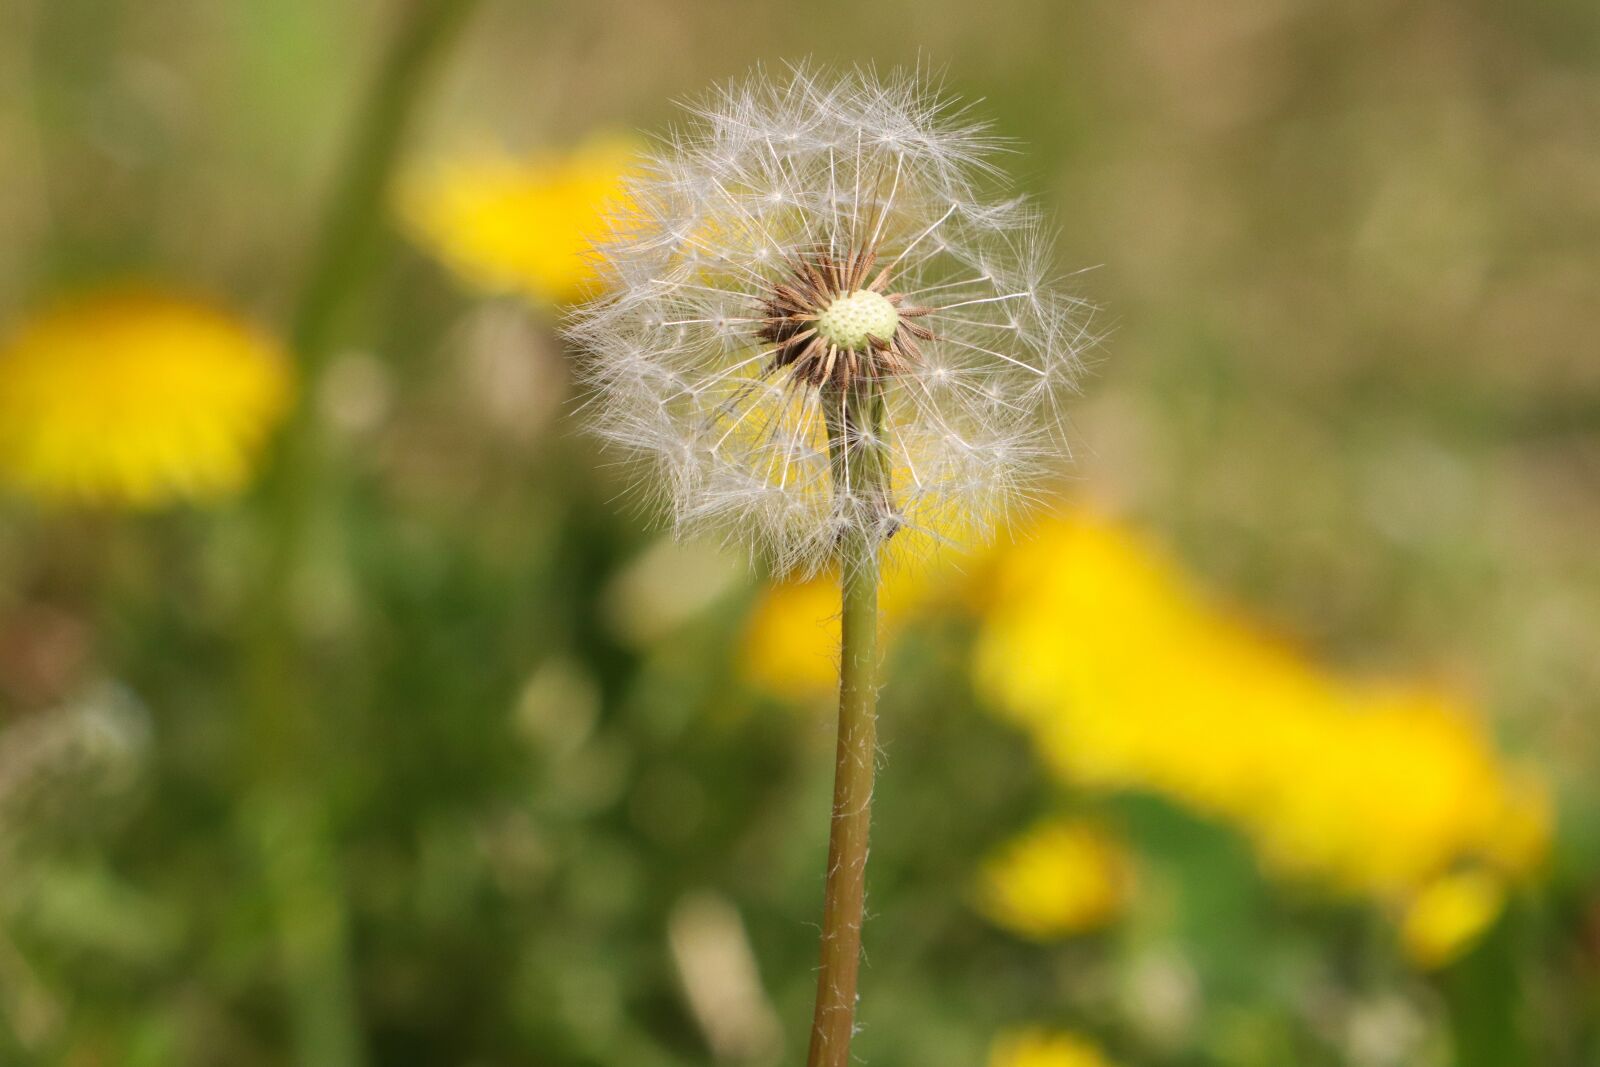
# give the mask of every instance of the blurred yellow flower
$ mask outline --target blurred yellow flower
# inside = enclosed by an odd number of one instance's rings
[[[1096,1045],[1077,1035],[1066,1032],[1048,1032],[1035,1030],[1002,1035],[993,1043],[986,1067],[1113,1067],[1111,1062]]]
[[[807,579],[776,581],[767,587],[746,623],[739,657],[745,678],[766,692],[798,702],[809,702],[838,690],[838,668],[840,593],[837,574],[826,572]],[[929,607],[951,588],[952,559],[925,568],[893,567],[886,570],[879,592],[880,632],[887,642],[914,612]]]
[[[85,295],[49,308],[26,322],[0,347],[0,479],[41,500],[149,507],[177,500],[214,498],[237,491],[248,481],[267,436],[287,410],[292,390],[290,365],[277,345],[227,312],[190,298],[151,290],[121,288]]]
[[[764,690],[793,699],[815,698],[837,689],[840,596],[836,580],[825,576],[803,581],[776,582],[766,590],[746,623],[740,659],[745,677]]]
[[[1501,914],[1505,904],[1506,888],[1501,878],[1480,869],[1448,874],[1423,887],[1407,907],[1400,929],[1401,943],[1407,957],[1420,968],[1435,969],[1445,966],[1470,950]]]
[[[977,906],[993,923],[1022,936],[1042,941],[1066,937],[1104,926],[1122,910],[1129,881],[1129,863],[1121,846],[1104,830],[1081,820],[1057,819],[1039,824],[1007,844],[983,864],[977,880]]]
[[[1051,518],[997,564],[992,603],[976,649],[977,685],[999,711],[1027,731],[1050,768],[1070,783],[1099,789],[1153,791],[1238,826],[1251,838],[1268,869],[1387,900],[1400,899],[1464,860],[1476,860],[1510,875],[1536,864],[1549,836],[1549,817],[1542,785],[1504,764],[1468,707],[1444,693],[1422,687],[1371,687],[1340,678],[1208,604],[1169,562],[1119,525],[1080,512]]]
[[[959,602],[980,617],[974,670],[977,687],[999,713],[1024,729],[1050,770],[1075,788],[1154,792],[1241,829],[1268,871],[1388,904],[1427,900],[1419,893],[1465,862],[1504,882],[1537,867],[1549,845],[1551,815],[1543,781],[1502,759],[1471,707],[1447,692],[1421,685],[1376,685],[1344,678],[1209,603],[1173,564],[1126,527],[1086,511],[1069,510],[1041,520],[1015,544],[932,568],[891,571],[881,598],[886,640],[911,617],[947,602]],[[1082,826],[1047,823],[1000,850],[979,872],[978,907],[1000,926],[1040,940],[1068,935],[1114,919],[1127,884],[1116,845]],[[790,699],[822,699],[836,686],[838,593],[834,579],[827,576],[771,586],[752,614],[741,649],[744,672],[754,683]]]
[[[547,305],[573,302],[591,296],[597,273],[589,252],[591,238],[598,237],[623,196],[623,178],[637,160],[637,147],[625,138],[599,138],[567,154],[518,157],[498,149],[446,159],[417,170],[400,183],[399,206],[403,220],[415,238],[472,285],[492,293],[521,293]]]

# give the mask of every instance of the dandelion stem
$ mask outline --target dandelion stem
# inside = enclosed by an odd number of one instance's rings
[[[839,550],[842,595],[841,676],[835,780],[822,928],[818,988],[807,1067],[846,1067],[854,1027],[876,746],[877,649],[880,525],[872,521],[850,522]],[[876,383],[869,383],[839,405],[844,413],[830,418],[830,445],[835,473],[835,492],[848,488],[853,500],[867,500],[872,507],[888,493],[888,472],[877,441],[881,438],[883,399]]]

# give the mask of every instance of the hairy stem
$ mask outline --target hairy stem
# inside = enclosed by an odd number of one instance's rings
[[[876,521],[852,521],[839,550],[842,593],[841,678],[835,776],[817,994],[807,1067],[844,1067],[849,1061],[849,1048],[854,1029],[876,748],[877,648],[880,531]],[[866,444],[880,437],[883,408],[881,393],[872,388],[866,395],[850,396],[841,406],[842,416],[830,427],[835,476],[857,499],[871,500],[887,498],[887,471],[878,450]]]

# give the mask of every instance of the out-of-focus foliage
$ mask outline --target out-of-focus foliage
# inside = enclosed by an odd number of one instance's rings
[[[393,228],[324,373],[290,390],[282,343],[360,99],[407,4],[16,0],[0,7],[0,441],[7,458],[49,435],[77,490],[7,495],[0,532],[0,1064],[661,1067],[798,1063],[811,996],[829,803],[836,606],[829,580],[771,587],[713,546],[671,544],[618,501],[631,476],[590,445],[554,322],[589,274],[572,253],[625,160],[611,130],[661,130],[679,101],[762,60],[928,64],[1022,150],[1007,166],[1061,223],[1061,264],[1104,264],[1071,282],[1112,324],[1083,400],[1067,412],[1081,446],[1058,506],[992,553],[898,562],[884,594],[887,653],[858,1054],[865,1063],[1005,1067],[1578,1067],[1600,1059],[1600,569],[1592,542],[1600,521],[1600,10],[1579,0],[1368,2],[921,3],[611,0],[577,6],[485,1],[432,89],[388,212]],[[291,715],[260,715],[260,548],[291,527],[305,542],[280,591],[297,652]],[[291,401],[311,457],[294,492],[235,496]],[[90,331],[86,313],[132,277],[163,296]],[[483,168],[459,145],[504,145]]]

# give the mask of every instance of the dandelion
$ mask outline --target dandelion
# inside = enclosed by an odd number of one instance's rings
[[[1129,879],[1129,860],[1118,842],[1101,828],[1080,820],[1054,819],[1039,824],[1012,841],[984,863],[976,885],[978,910],[999,926],[1033,940],[1048,941],[1083,933],[1103,926],[1117,916],[1125,901]]]
[[[1058,405],[1073,383],[1085,335],[1084,307],[1051,289],[1049,246],[1035,211],[1021,198],[987,199],[998,141],[913,79],[878,82],[864,73],[833,83],[800,69],[778,85],[760,78],[723,89],[697,111],[697,125],[674,135],[624,186],[632,206],[598,249],[609,296],[582,309],[570,333],[592,356],[588,375],[599,390],[593,414],[602,433],[657,460],[653,479],[682,532],[710,531],[769,558],[778,570],[811,571],[834,560],[840,537],[861,530],[878,543],[899,530],[945,536],[957,526],[979,541],[1020,504],[1062,449]]]
[[[1112,1067],[1111,1062],[1094,1043],[1074,1033],[1033,1030],[1003,1035],[994,1042],[987,1062],[989,1067]]]
[[[23,324],[0,349],[0,479],[43,501],[152,507],[183,499],[210,499],[234,493],[248,482],[267,436],[286,411],[291,393],[290,365],[272,341],[224,310],[186,297],[152,290],[121,288],[82,296],[50,308]]]
[[[764,691],[804,706],[836,687],[839,638],[837,575],[831,572],[776,581],[763,590],[746,623],[739,659],[745,678]],[[880,627],[884,641],[893,642],[903,627],[947,606],[972,584],[972,573],[959,570],[948,557],[942,557],[936,566],[889,569],[879,588]],[[963,557],[963,564],[982,564],[979,557]]]
[[[628,138],[602,135],[567,153],[519,157],[498,149],[446,158],[418,169],[401,181],[399,214],[420,245],[431,250],[472,286],[490,293],[521,293],[543,306],[564,304],[594,296],[597,279],[594,261],[584,254],[603,228],[607,211],[622,194],[622,179],[634,162],[638,147]]]
[[[799,581],[780,582],[765,591],[748,620],[743,637],[740,660],[745,677],[765,691],[799,701],[831,691],[837,684],[836,653],[838,648],[836,586],[825,577],[819,576]]]
[[[1467,705],[1435,687],[1412,684],[1380,685],[1343,678],[1209,603],[1174,565],[1121,524],[1081,511],[1059,515],[1036,526],[1031,539],[999,558],[993,596],[976,649],[978,687],[1000,712],[1025,729],[1051,770],[1075,787],[1155,792],[1242,829],[1269,872],[1386,904],[1409,900],[1423,887],[1462,865],[1478,865],[1506,879],[1536,868],[1548,845],[1550,822],[1543,783],[1503,760]],[[1070,626],[1063,620],[1100,619],[1094,628]]]
[[[1500,916],[1505,906],[1506,888],[1503,878],[1485,870],[1466,870],[1445,875],[1422,888],[1407,907],[1400,928],[1401,945],[1407,958],[1418,967],[1427,970],[1442,968],[1468,952]]]
[[[892,539],[949,540],[957,530],[981,540],[1023,503],[1063,450],[1059,411],[1076,375],[1087,322],[1082,305],[1055,294],[1048,247],[1038,215],[1022,198],[990,195],[1000,184],[996,138],[913,76],[881,80],[865,71],[832,80],[798,67],[776,82],[761,75],[719,90],[623,184],[629,206],[597,249],[604,295],[575,314],[569,336],[589,353],[590,414],[600,434],[655,461],[644,484],[665,501],[678,533],[710,533],[768,560],[776,570],[811,574],[836,565],[843,584],[840,738],[811,1067],[846,1064],[854,1016],[875,730],[877,585],[882,549]]]

